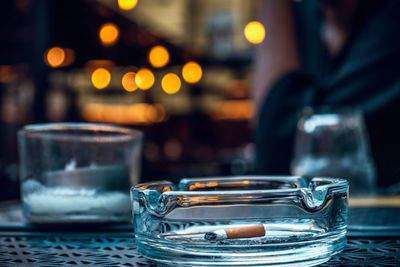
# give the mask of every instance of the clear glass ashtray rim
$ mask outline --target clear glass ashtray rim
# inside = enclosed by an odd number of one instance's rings
[[[254,176],[249,175],[245,176],[228,176],[199,178],[184,178],[179,181],[178,186],[178,190],[175,190],[175,184],[167,180],[137,184],[130,188],[131,193],[138,192],[144,193],[147,192],[154,192],[157,187],[171,186],[174,190],[163,191],[161,195],[166,194],[183,195],[188,196],[213,195],[235,195],[239,193],[243,195],[250,194],[248,195],[263,193],[268,194],[281,193],[291,195],[290,193],[295,193],[304,190],[310,190],[314,191],[317,188],[327,190],[331,192],[344,193],[348,190],[348,181],[342,178],[324,177],[315,177],[310,179],[308,183],[306,181],[304,177],[298,176]],[[298,187],[279,189],[263,189],[231,190],[211,190],[189,191],[184,188],[189,184],[195,182],[234,182],[245,181],[247,180],[257,181],[276,182],[282,181],[291,182],[298,182]],[[313,186],[316,182],[329,182],[329,183]]]
[[[299,205],[303,209],[309,212],[318,212],[324,208],[331,198],[342,197],[348,198],[349,186],[346,180],[338,178],[313,178],[307,183],[305,178],[298,176],[240,176],[236,177],[188,178],[182,179],[178,186],[179,190],[175,191],[176,187],[171,181],[162,181],[139,184],[131,188],[131,201],[134,212],[139,202],[144,204],[148,212],[156,216],[163,216],[167,214],[177,206],[187,207],[201,205],[212,205],[216,204],[221,205],[225,203],[230,205],[253,204],[267,201],[271,203],[292,204]],[[277,182],[282,181],[287,183],[292,181],[293,188],[275,189],[219,190],[183,191],[191,184],[199,183],[219,182],[232,183],[236,181],[256,181]]]

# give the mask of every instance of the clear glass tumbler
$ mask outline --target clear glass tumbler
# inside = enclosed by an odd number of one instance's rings
[[[298,124],[296,139],[295,144],[294,158],[291,164],[291,174],[311,177],[339,177],[347,179],[350,185],[350,195],[366,195],[373,194],[376,186],[376,177],[375,166],[370,153],[369,140],[361,112],[357,109],[345,108],[341,109],[323,108],[316,110],[307,107],[303,112]]]
[[[18,132],[20,164],[21,195],[24,215],[28,222],[35,223],[93,223],[124,222],[130,220],[130,208],[129,191],[130,185],[137,183],[139,179],[142,137],[142,133],[138,131],[119,127],[97,124],[75,123],[56,123],[54,124],[39,124],[26,126]]]

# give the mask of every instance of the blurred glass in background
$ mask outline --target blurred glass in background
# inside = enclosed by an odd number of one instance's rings
[[[342,177],[349,181],[351,195],[364,195],[373,194],[376,187],[376,176],[374,163],[371,155],[368,135],[366,129],[362,115],[359,110],[347,108],[339,109],[325,108],[314,110],[308,107],[303,112],[298,124],[295,145],[294,158],[291,164],[291,174],[308,177]]]

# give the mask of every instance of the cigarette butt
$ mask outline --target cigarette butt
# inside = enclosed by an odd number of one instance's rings
[[[264,225],[260,224],[258,225],[248,226],[231,228],[222,230],[217,230],[213,232],[206,233],[204,237],[207,240],[214,240],[233,239],[244,238],[261,237],[266,235],[264,234],[266,234]]]
[[[227,235],[228,240],[229,239],[242,238],[247,238],[264,236],[265,234],[265,230],[263,225],[260,224],[258,225],[244,227],[240,227],[228,229],[225,230]]]

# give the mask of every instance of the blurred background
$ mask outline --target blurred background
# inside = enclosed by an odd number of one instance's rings
[[[0,161],[0,200],[19,198],[16,131],[28,123],[56,122],[96,122],[121,125],[142,130],[145,135],[143,155],[142,181],[161,179],[177,180],[183,177],[220,175],[236,175],[252,173],[253,167],[252,121],[254,110],[250,95],[251,74],[254,49],[265,38],[265,29],[256,20],[260,2],[243,0],[85,0],[63,1],[41,0],[9,0],[0,2],[0,140],[1,144]]]

